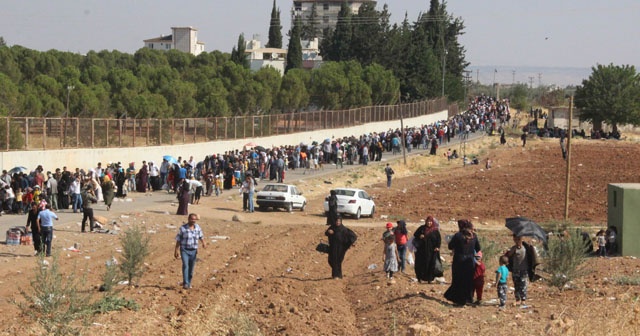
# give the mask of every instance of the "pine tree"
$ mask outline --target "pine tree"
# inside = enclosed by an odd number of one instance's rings
[[[269,37],[268,42],[266,45],[267,48],[282,48],[282,34],[281,30],[282,28],[280,20],[280,10],[276,8],[276,1],[274,0],[273,5],[271,16],[269,31]]]
[[[301,36],[302,24],[300,17],[296,17],[294,24],[290,31],[290,38],[288,48],[287,60],[286,64],[285,73],[291,69],[302,68],[302,50],[300,36]]]

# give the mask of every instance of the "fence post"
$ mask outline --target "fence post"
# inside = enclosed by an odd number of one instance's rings
[[[185,144],[186,142],[186,119],[182,119],[182,126],[183,124],[182,130],[183,128],[182,144]]]
[[[218,117],[214,117],[214,140],[217,141],[218,137]]]
[[[133,128],[133,140],[132,138],[133,147],[135,147],[136,131],[136,119],[132,119],[133,125],[132,130]]]
[[[47,150],[46,149],[46,125],[46,118],[43,118],[43,149]]]
[[[79,120],[76,116],[76,118],[74,118],[76,126],[76,148],[80,148],[79,139],[80,139],[79,134]]]
[[[156,119],[156,122],[158,126],[158,144],[161,145],[162,145],[162,119]]]
[[[122,119],[118,119],[118,131],[119,129],[118,136],[118,146],[121,147],[122,147]]]
[[[197,120],[199,119],[194,118],[192,119],[193,123],[193,130],[194,128],[193,135],[193,143],[197,143]]]
[[[106,124],[106,147],[109,148],[109,134],[110,120],[108,119],[105,120]]]
[[[29,147],[29,139],[28,134],[29,136],[28,128],[29,128],[28,124],[29,118],[25,118],[25,140],[24,149],[28,149]]]
[[[95,127],[94,122],[95,121],[92,117],[91,120],[91,148],[93,148],[95,147],[94,140]]]
[[[66,123],[66,119],[60,118],[60,132],[59,134],[61,142],[60,141],[61,147],[61,149],[63,149],[65,144],[64,127],[63,123]],[[8,127],[8,122],[7,124],[7,129]]]

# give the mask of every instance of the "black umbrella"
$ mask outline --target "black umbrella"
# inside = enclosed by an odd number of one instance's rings
[[[516,217],[512,218],[506,218],[506,227],[512,231],[515,236],[520,237],[526,236],[536,238],[541,241],[546,245],[547,243],[547,233],[537,224],[531,220],[527,218],[523,217]]]
[[[254,149],[260,152],[266,152],[266,149],[262,146],[255,146]]]

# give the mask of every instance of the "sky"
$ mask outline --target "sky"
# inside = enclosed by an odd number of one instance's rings
[[[513,69],[520,67],[569,67],[590,68],[598,64],[631,64],[640,69],[640,24],[637,18],[640,11],[640,0],[536,0],[532,1],[512,0],[451,0],[447,2],[448,13],[463,19],[466,29],[459,41],[466,47],[466,57],[473,67],[492,66],[500,69],[500,74],[511,79]],[[229,53],[242,32],[248,40],[257,33],[264,44],[267,42],[272,0],[194,0],[180,1],[158,0],[3,0],[0,12],[0,34],[9,45],[19,45],[41,51],[52,49],[82,53],[92,50],[116,50],[133,53],[144,45],[142,40],[170,34],[172,26],[191,26],[198,29],[198,39],[206,43],[206,51],[218,50]],[[415,21],[420,12],[428,11],[429,0],[388,0],[377,2],[380,10],[383,4],[388,4],[392,22],[402,22],[406,13],[411,21]],[[283,44],[287,44],[292,0],[276,0],[281,13]]]

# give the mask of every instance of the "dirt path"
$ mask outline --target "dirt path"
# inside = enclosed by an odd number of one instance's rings
[[[271,212],[247,214],[239,212],[241,201],[236,192],[224,193],[222,197],[209,197],[189,209],[202,215],[200,222],[210,243],[209,248],[199,252],[193,290],[185,291],[178,285],[181,280],[180,261],[173,259],[173,241],[177,228],[186,218],[165,214],[176,212],[170,200],[158,199],[157,207],[135,207],[114,217],[124,229],[139,224],[151,235],[153,250],[148,262],[148,269],[137,287],[124,287],[121,295],[140,303],[139,311],[113,312],[97,316],[95,322],[84,331],[88,335],[137,335],[226,334],[303,335],[406,335],[411,324],[420,323],[428,335],[451,334],[483,334],[508,335],[515,328],[525,328],[529,334],[578,335],[593,330],[615,330],[621,334],[638,334],[639,290],[635,286],[616,285],[612,279],[638,276],[640,261],[626,258],[588,259],[588,275],[575,282],[572,289],[561,292],[538,282],[530,285],[531,309],[499,312],[493,307],[452,308],[442,297],[447,284],[426,285],[413,282],[413,269],[398,275],[396,284],[388,285],[381,270],[382,248],[379,238],[386,222],[406,218],[412,231],[428,213],[441,220],[443,235],[454,232],[456,218],[471,218],[478,228],[480,236],[504,249],[511,243],[502,221],[506,217],[521,215],[544,221],[561,220],[564,209],[564,164],[554,141],[532,140],[523,150],[513,138],[510,146],[498,146],[496,138],[488,138],[468,147],[467,151],[482,158],[492,157],[494,167],[488,171],[482,166],[463,166],[440,157],[416,156],[410,159],[407,167],[395,163],[396,176],[391,189],[386,188],[381,165],[309,178],[295,182],[309,199],[309,205],[305,212]],[[572,162],[573,179],[570,214],[574,221],[600,227],[606,222],[606,184],[613,182],[640,182],[640,163],[629,159],[640,156],[640,145],[626,142],[575,141]],[[344,265],[345,279],[332,281],[325,255],[314,251],[325,230],[322,201],[330,188],[344,185],[361,186],[376,198],[377,211],[375,217],[344,221],[359,235],[358,244],[347,253]],[[56,232],[55,247],[60,252],[59,263],[68,272],[74,271],[88,275],[84,289],[97,293],[106,259],[119,255],[118,236],[105,234],[81,234],[72,226]],[[42,331],[18,311],[9,301],[20,298],[16,288],[27,289],[36,264],[29,246],[0,246],[0,298],[2,334],[38,334]],[[80,252],[62,250],[78,242],[82,247]],[[487,286],[485,298],[495,298],[494,288]],[[489,264],[487,279],[490,283],[493,266]],[[231,221],[235,214],[241,221]]]

